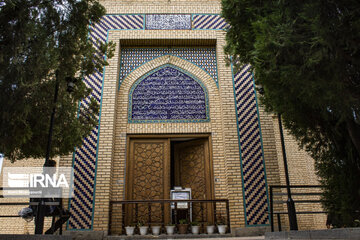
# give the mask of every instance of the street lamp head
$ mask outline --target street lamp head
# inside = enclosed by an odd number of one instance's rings
[[[65,79],[67,83],[67,91],[70,93],[74,91],[76,80],[77,82],[77,79],[73,77],[66,77]]]
[[[259,94],[264,95],[265,93],[264,87],[260,84],[259,85],[258,84],[256,88]]]

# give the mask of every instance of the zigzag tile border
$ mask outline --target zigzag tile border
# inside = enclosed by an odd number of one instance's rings
[[[74,179],[74,186],[73,184],[74,193],[73,197],[69,203],[69,207],[71,216],[67,224],[67,230],[91,230],[93,226],[93,220],[96,184],[96,174],[98,141],[100,129],[101,116],[99,114],[99,123],[83,141],[82,146],[76,149],[73,155]],[[95,47],[99,47],[99,43],[107,42],[108,30],[144,30],[145,22],[145,14],[117,14],[115,15],[107,15],[103,16],[100,22],[89,27],[89,39]],[[209,18],[205,18],[195,17],[201,14],[192,14],[192,30],[198,30],[205,29],[220,30],[229,26],[222,23],[218,26],[216,22],[224,21],[219,18],[219,15],[205,14],[203,16],[209,15]],[[101,108],[102,97],[103,77],[102,73],[97,72],[94,74],[83,79],[87,86],[93,89],[92,96],[97,100]],[[84,99],[79,106],[86,108],[88,105],[88,99]]]
[[[99,128],[101,116],[98,116],[99,120],[99,124],[92,131],[90,135],[83,140],[82,146],[75,150],[73,159],[74,175],[74,194],[69,204],[71,216],[68,222],[67,229],[72,230],[91,230],[92,228],[94,204],[95,200],[96,171]],[[143,30],[143,15],[107,15],[102,18],[100,22],[89,27],[89,39],[94,45],[98,47],[99,41],[103,43],[107,41],[107,36],[108,30],[114,29],[131,30]],[[92,95],[101,106],[103,81],[103,73],[97,72],[92,75],[85,77],[84,81],[88,87],[92,88]],[[87,107],[88,99],[85,99],[81,102],[80,107]]]
[[[269,224],[269,210],[267,189],[266,176],[262,145],[260,124],[259,120],[256,96],[252,74],[250,71],[250,65],[246,65],[238,72],[233,76],[234,92],[235,98],[238,132],[243,188],[245,215],[246,226],[252,226],[265,225]]]
[[[192,19],[193,30],[224,30],[229,28],[230,26],[225,20],[224,18],[217,14],[193,14]]]

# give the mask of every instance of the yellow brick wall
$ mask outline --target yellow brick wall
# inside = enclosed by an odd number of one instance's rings
[[[103,93],[97,169],[94,223],[93,230],[100,231],[107,231],[109,220],[109,200],[123,200],[125,187],[126,149],[126,138],[128,134],[152,134],[211,133],[212,140],[211,144],[214,173],[214,177],[221,180],[214,183],[216,198],[226,198],[230,199],[231,221],[233,227],[244,227],[245,218],[244,213],[239,151],[232,76],[230,67],[226,66],[223,48],[225,44],[225,32],[208,30],[141,30],[137,31],[109,31],[109,40],[117,43],[114,57],[110,60],[105,72]],[[161,123],[131,124],[127,123],[128,93],[131,85],[140,77],[153,69],[167,63],[180,67],[203,81],[209,93],[210,115],[211,121],[203,123]],[[179,58],[166,56],[158,58],[143,65],[128,75],[118,90],[120,51],[123,43],[131,44],[131,40],[144,40],[149,44],[159,45],[159,39],[167,39],[178,43],[182,41],[188,45],[197,46],[202,40],[212,42],[216,48],[219,89],[215,84],[213,79],[201,69],[190,63]],[[106,8],[108,14],[155,13],[220,13],[221,9],[220,1],[191,1],[187,0],[141,1],[128,0],[126,1],[101,1]],[[259,115],[262,129],[263,145],[268,185],[285,185],[284,172],[277,119],[267,113],[260,107]],[[318,184],[313,165],[313,160],[303,151],[299,150],[294,139],[286,134],[285,140],[289,165],[291,184]],[[316,229],[325,227],[325,216],[298,216],[300,229]],[[20,233],[27,230],[23,220],[15,220],[14,224],[5,224],[7,220],[0,219],[1,226],[7,226],[0,230],[5,233],[14,232]],[[72,155],[61,159],[60,166],[72,166]],[[311,206],[300,210],[317,210],[317,206]],[[32,166],[40,163],[34,160],[25,163]],[[286,206],[278,206],[275,210],[284,211]],[[283,224],[288,225],[286,218],[283,215]],[[115,216],[115,220],[119,220],[120,216]]]

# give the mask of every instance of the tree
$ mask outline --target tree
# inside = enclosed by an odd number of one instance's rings
[[[50,117],[52,110],[56,79],[59,83],[59,96],[57,102],[51,156],[68,154],[73,151],[75,146],[81,144],[82,140],[98,122],[97,118],[99,106],[91,95],[91,89],[87,88],[82,80],[84,76],[92,73],[96,70],[101,72],[103,67],[107,62],[103,56],[111,57],[114,49],[114,44],[99,44],[100,48],[95,48],[88,39],[88,24],[99,21],[105,10],[96,0],[8,0],[1,3],[0,7],[0,151],[7,158],[14,160],[26,158],[39,158],[45,156]],[[66,82],[69,77],[75,79],[75,91],[71,94],[66,92]],[[78,109],[81,99],[86,99],[88,106],[83,105]]]
[[[281,0],[277,1],[243,0],[222,0],[222,16],[232,25],[226,34],[227,44],[224,51],[232,57],[233,64],[238,65],[250,63],[254,70],[256,84],[262,86],[265,90],[260,99],[266,110],[281,113],[287,129],[311,155],[315,160],[317,172],[325,188],[324,197],[326,201],[324,207],[338,217],[337,225],[353,225],[354,219],[359,218],[360,202],[360,64],[360,2],[355,0],[327,0],[313,1],[307,0],[297,1]]]

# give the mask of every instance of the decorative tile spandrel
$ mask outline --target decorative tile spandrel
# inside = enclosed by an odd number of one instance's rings
[[[146,15],[145,28],[145,29],[150,30],[191,30],[191,15],[189,14],[179,14],[175,15],[171,14],[149,14],[151,15]]]
[[[129,112],[130,121],[157,120],[208,120],[207,101],[205,91],[201,85],[191,77],[175,68],[167,66],[147,75],[145,78],[139,80],[135,85],[130,92],[130,114]]]
[[[216,59],[216,49],[213,47],[197,47],[195,48],[121,48],[121,57],[120,80],[120,84],[125,79],[127,75],[135,69],[143,64],[152,60],[158,57],[166,55],[170,55],[181,58],[190,62],[201,68],[211,76],[214,80],[218,86],[217,72]]]

